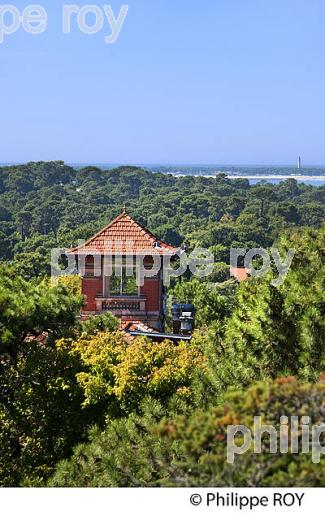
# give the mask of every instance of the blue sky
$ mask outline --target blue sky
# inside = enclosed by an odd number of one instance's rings
[[[37,0],[48,12],[48,28],[44,34],[33,36],[20,31],[6,38],[0,46],[0,95],[1,105],[0,146],[0,163],[58,159],[80,163],[295,164],[298,155],[302,154],[305,164],[325,164],[325,0],[123,0],[130,8],[117,42],[111,46],[104,43],[104,36],[110,33],[107,21],[101,33],[90,36],[80,32],[73,21],[71,35],[62,35],[62,6],[69,3],[85,5],[85,1]],[[91,1],[101,7],[110,3],[117,14],[123,2]],[[10,2],[21,10],[30,2],[13,0]]]

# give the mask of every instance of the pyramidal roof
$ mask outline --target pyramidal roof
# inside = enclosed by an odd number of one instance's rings
[[[125,210],[103,229],[80,246],[70,249],[68,253],[79,254],[135,254],[158,255],[174,255],[180,250],[162,241],[145,228],[132,219]]]

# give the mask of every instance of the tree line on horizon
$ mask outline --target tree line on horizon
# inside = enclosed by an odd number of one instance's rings
[[[87,239],[118,215],[125,204],[132,217],[162,239],[176,246],[184,244],[190,249],[197,246],[212,248],[218,262],[229,264],[229,247],[270,247],[281,231],[287,228],[309,226],[317,228],[325,221],[325,186],[315,187],[299,184],[291,179],[276,185],[261,183],[252,187],[246,179],[228,179],[223,173],[214,178],[185,176],[181,177],[151,172],[137,167],[125,166],[105,171],[95,167],[75,169],[59,161],[45,163],[43,162],[0,168],[0,259],[8,261],[16,260],[25,266],[26,276],[49,274],[49,250],[54,247],[69,247],[77,244],[79,239]]]

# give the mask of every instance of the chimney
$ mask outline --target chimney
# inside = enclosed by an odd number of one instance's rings
[[[173,326],[173,333],[175,334],[190,335],[193,331],[195,327],[195,317],[196,311],[194,305],[190,304],[174,304],[172,308]]]

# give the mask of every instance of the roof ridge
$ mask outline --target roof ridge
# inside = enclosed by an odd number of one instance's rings
[[[103,228],[98,232],[90,238],[83,244],[82,243],[82,247],[84,247],[88,245],[95,239],[117,222],[124,216],[127,214],[124,211],[119,215]],[[78,247],[72,249],[71,251],[74,251],[75,249],[79,249],[79,246],[76,246]]]
[[[69,252],[72,253],[77,252],[81,249],[86,248],[94,241],[102,236],[106,232],[119,222],[123,220],[136,228],[138,233],[145,239],[150,240],[151,238],[153,242],[150,247],[154,247],[154,243],[157,241],[162,248],[171,249],[175,249],[171,245],[161,240],[145,227],[135,220],[127,213],[126,209],[123,209],[123,212],[121,213],[114,219],[97,233],[91,237],[81,245],[70,249]]]

